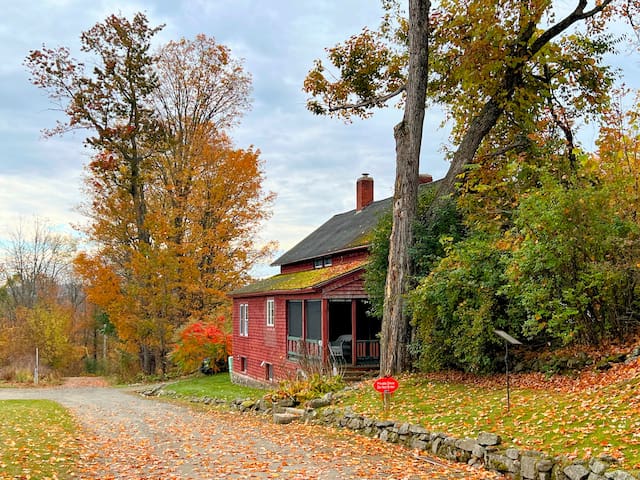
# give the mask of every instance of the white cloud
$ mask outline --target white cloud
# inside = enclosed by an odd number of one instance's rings
[[[264,240],[279,240],[283,249],[289,248],[334,214],[354,208],[355,181],[363,171],[373,175],[377,200],[391,195],[394,181],[395,157],[393,126],[401,117],[401,111],[391,109],[378,112],[373,118],[347,125],[338,120],[316,117],[306,111],[302,82],[314,59],[323,57],[325,49],[360,31],[364,25],[376,27],[381,15],[380,2],[369,0],[317,0],[310,2],[286,0],[101,0],[36,0],[27,2],[4,2],[0,28],[0,151],[0,233],[21,216],[47,216],[55,222],[68,224],[81,218],[72,210],[80,201],[80,174],[90,152],[82,147],[82,134],[42,141],[40,130],[53,126],[58,116],[44,94],[29,83],[27,73],[22,63],[29,50],[45,44],[51,47],[65,45],[77,53],[80,33],[112,13],[130,15],[137,11],[145,11],[152,25],[167,23],[158,38],[158,43],[203,33],[230,47],[234,55],[245,59],[245,66],[254,79],[254,107],[232,134],[239,147],[252,145],[261,150],[266,172],[266,187],[278,194],[273,216],[262,233]],[[431,108],[427,113],[422,170],[440,179],[448,169],[439,146],[446,141],[447,130],[438,130],[442,115]],[[629,79],[635,82],[640,78],[637,51],[634,56],[620,57],[621,66],[633,73]]]

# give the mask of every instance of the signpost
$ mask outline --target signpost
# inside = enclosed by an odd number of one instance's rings
[[[388,411],[389,405],[389,401],[390,395],[398,389],[399,385],[398,381],[391,377],[383,377],[376,380],[373,385],[375,390],[381,393],[385,412]]]
[[[38,386],[39,376],[39,350],[37,346],[35,349],[35,356],[34,377],[34,384]]]
[[[507,399],[507,412],[511,411],[510,410],[510,394],[509,371],[509,364],[508,360],[509,352],[509,344],[514,345],[522,345],[522,343],[502,330],[496,329],[495,328],[494,333],[504,339],[505,343],[505,367],[506,377]]]

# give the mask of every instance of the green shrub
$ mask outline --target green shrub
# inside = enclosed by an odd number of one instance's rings
[[[276,390],[270,395],[272,400],[287,398],[293,399],[297,403],[303,403],[314,398],[320,397],[329,392],[334,392],[343,389],[345,385],[343,378],[340,376],[331,376],[314,373],[304,378],[287,379],[281,382]]]

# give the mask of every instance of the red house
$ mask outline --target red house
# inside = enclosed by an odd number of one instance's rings
[[[379,360],[379,341],[380,321],[369,316],[367,297],[363,284],[363,274],[372,232],[382,214],[391,208],[391,198],[373,202],[373,179],[366,173],[356,183],[356,209],[336,215],[271,264],[280,267],[280,273],[232,292],[233,304],[233,347],[232,378],[237,383],[268,383],[289,377],[310,363],[328,366],[334,363],[346,365],[377,367]]]

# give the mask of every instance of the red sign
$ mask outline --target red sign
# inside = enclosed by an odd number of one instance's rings
[[[391,377],[384,377],[377,379],[374,383],[374,389],[381,393],[392,393],[398,389],[399,385],[398,381]]]

